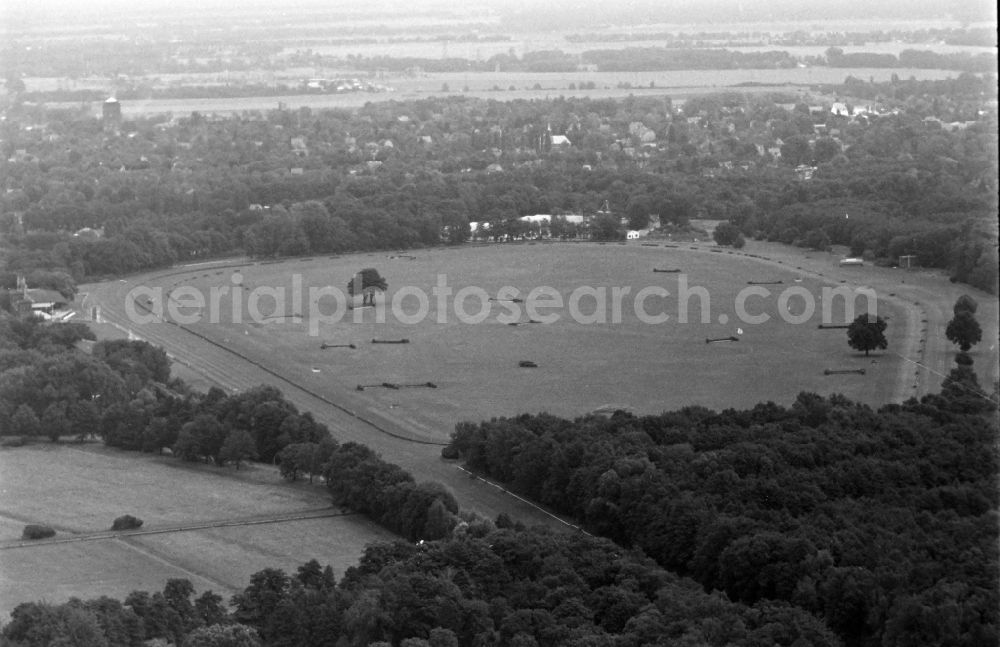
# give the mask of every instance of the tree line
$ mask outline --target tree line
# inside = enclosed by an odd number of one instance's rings
[[[0,644],[27,647],[48,647],[70,639],[75,647],[135,647],[157,639],[188,647],[249,647],[276,646],[441,647],[508,645],[519,647],[559,647],[564,646],[631,647],[669,639],[697,645],[753,647],[787,647],[804,644],[834,647],[841,643],[816,617],[786,604],[764,601],[751,605],[731,601],[718,592],[706,593],[693,581],[670,574],[636,551],[628,551],[605,539],[521,527],[501,517],[495,522],[469,515],[447,539],[415,545],[407,541],[369,545],[359,562],[337,580],[332,570],[311,559],[291,574],[271,567],[255,573],[246,588],[231,598],[231,611],[210,591],[196,597],[187,580],[169,580],[162,592],[135,591],[121,601],[106,597],[55,604],[29,601],[18,606],[0,633]]]

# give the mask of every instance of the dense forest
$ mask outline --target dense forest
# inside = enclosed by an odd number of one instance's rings
[[[952,371],[939,394],[875,410],[842,397],[802,393],[789,408],[768,402],[747,410],[710,411],[696,406],[643,418],[621,412],[609,417],[593,415],[570,421],[543,414],[459,424],[445,455],[461,456],[468,468],[507,484],[512,490],[580,520],[585,529],[644,552],[664,567],[747,604],[778,600],[817,615],[848,645],[996,645],[998,610],[996,406],[981,389],[966,359]]]
[[[895,263],[900,255],[915,254],[923,266],[945,268],[957,279],[996,292],[997,118],[982,98],[996,92],[993,79],[967,75],[941,82],[899,81],[888,86],[851,79],[837,92],[845,97],[875,95],[851,106],[851,117],[793,96],[726,94],[695,97],[676,107],[668,98],[586,99],[498,102],[459,97],[369,104],[357,110],[282,110],[229,117],[152,117],[105,124],[83,112],[22,108],[0,125],[0,168],[8,189],[0,198],[0,227],[6,259],[0,284],[12,287],[16,273],[38,272],[35,286],[62,289],[86,278],[134,272],[199,258],[240,253],[269,257],[462,243],[472,235],[469,222],[489,222],[488,238],[508,240],[526,235],[517,218],[537,213],[594,215],[605,205],[630,228],[645,228],[653,215],[666,225],[683,226],[690,218],[729,219],[745,236],[819,248],[838,244],[878,262]],[[620,226],[566,232],[562,235],[618,236]],[[552,146],[557,133],[571,144]]]

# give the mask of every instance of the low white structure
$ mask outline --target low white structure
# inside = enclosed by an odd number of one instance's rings
[[[845,258],[840,260],[839,265],[842,266],[860,266],[864,265],[863,259],[859,258]]]
[[[554,215],[544,214],[536,214],[518,217],[520,221],[524,222],[542,224],[551,224],[552,220],[556,218],[562,219],[566,223],[579,225],[585,223],[586,219],[583,215],[577,214]]]

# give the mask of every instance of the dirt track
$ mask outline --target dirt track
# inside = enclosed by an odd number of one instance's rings
[[[945,329],[953,315],[952,308],[959,295],[968,294],[980,304],[976,317],[983,329],[982,341],[971,352],[982,387],[989,393],[994,382],[1000,379],[998,305],[997,297],[963,284],[951,283],[942,271],[927,269],[904,269],[867,266],[859,267],[839,267],[837,253],[807,251],[789,246],[749,242],[745,252],[766,256],[761,262],[788,267],[801,267],[803,273],[821,277],[832,285],[839,285],[843,280],[849,285],[870,287],[876,291],[879,300],[890,301],[907,311],[902,347],[890,348],[886,351],[902,357],[904,361],[893,401],[900,402],[910,397],[918,397],[938,391],[944,378],[953,367],[956,347],[945,338]]]

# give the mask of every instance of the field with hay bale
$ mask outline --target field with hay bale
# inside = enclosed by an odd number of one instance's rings
[[[199,592],[210,589],[226,597],[245,587],[251,574],[268,566],[292,570],[311,558],[331,564],[338,576],[355,563],[368,543],[391,538],[391,534],[361,515],[347,514],[332,505],[324,487],[282,483],[275,467],[258,465],[246,466],[237,474],[231,469],[184,463],[171,458],[126,453],[90,444],[84,446],[39,444],[21,448],[0,450],[0,617],[6,618],[18,602],[43,599],[57,604],[71,597],[92,598],[105,595],[121,599],[133,590],[161,590],[167,578],[189,578]],[[25,524],[43,524],[57,530],[55,537],[27,541],[20,536]],[[109,530],[112,520],[122,516],[122,510],[132,510],[142,517],[141,528]]]
[[[202,317],[186,329],[368,419],[396,427],[431,441],[445,441],[457,422],[527,411],[576,416],[602,406],[651,413],[691,405],[749,407],[762,401],[790,402],[799,392],[840,393],[872,405],[890,401],[897,395],[902,360],[893,353],[879,353],[866,360],[848,347],[845,335],[820,330],[823,288],[844,286],[836,276],[822,277],[774,262],[765,266],[759,254],[710,254],[712,246],[671,247],[644,245],[551,244],[475,246],[414,251],[403,263],[391,252],[281,262],[245,263],[219,275],[177,269],[150,280],[170,295],[193,289],[206,296],[204,308],[174,308],[183,317]],[[376,267],[389,284],[376,300],[379,307],[348,310],[353,298],[338,306],[332,297],[310,304],[309,290],[343,286],[362,267]],[[892,299],[879,298],[879,314],[890,317],[889,349],[899,351],[905,330],[906,314]],[[525,301],[532,290],[545,286],[562,296],[563,307],[529,310]],[[636,312],[633,298],[642,290],[667,290],[667,298],[652,294],[642,303],[645,315],[668,315],[666,322],[647,323]],[[357,389],[358,385],[417,384],[433,382],[437,389]],[[833,298],[830,323],[844,323],[844,298]],[[455,311],[456,296],[465,295],[464,310],[476,323],[463,322]],[[865,368],[865,374],[827,375],[826,368]],[[739,299],[747,314],[766,321],[755,323],[742,321]],[[576,298],[577,316],[569,308],[575,289],[590,288]],[[805,294],[815,299],[815,313],[808,318]],[[680,273],[653,273],[661,267],[684,267]],[[614,290],[624,291],[620,309],[614,306]],[[408,340],[406,344],[372,344],[372,340]],[[740,343],[706,344],[705,339],[731,339]],[[603,290],[606,298],[600,309],[593,291]],[[531,361],[539,368],[525,372],[518,362]],[[217,294],[213,309],[210,293],[228,287],[231,293]],[[444,285],[452,291],[443,299],[435,295]],[[337,352],[320,352],[334,344],[345,345]],[[866,300],[858,297],[855,307],[864,312]],[[525,326],[533,319],[551,322]],[[284,291],[283,304],[273,296]]]

